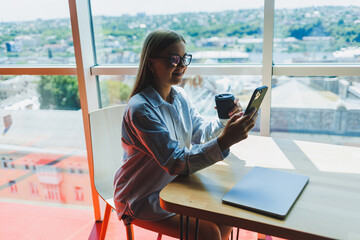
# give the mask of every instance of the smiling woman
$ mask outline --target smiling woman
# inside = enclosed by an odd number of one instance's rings
[[[154,87],[160,94],[164,98],[166,93],[171,85],[176,85],[180,83],[183,76],[186,70],[187,66],[182,60],[177,63],[172,62],[172,59],[176,59],[180,60],[180,56],[186,56],[185,49],[185,45],[184,41],[180,41],[171,45],[157,54],[160,56],[167,56],[165,57],[150,57],[148,64],[148,66],[153,75],[152,83]]]
[[[169,92],[171,85],[179,84],[187,66],[186,67],[182,61],[180,65],[175,66],[171,62],[172,55],[185,56],[186,52],[185,47],[185,41],[183,37],[176,32],[164,30],[158,30],[149,34],[144,43],[141,55],[138,72],[135,85],[131,97],[138,93],[151,83],[165,100]],[[166,60],[170,58],[170,62]]]
[[[119,219],[123,219],[126,224],[132,223],[136,225],[174,237],[179,237],[180,216],[162,209],[159,204],[159,192],[178,175],[188,175],[223,160],[229,153],[229,147],[234,144],[245,139],[248,133],[254,126],[257,115],[253,113],[243,117],[238,108],[238,99],[234,101],[233,107],[228,113],[230,118],[225,126],[217,119],[210,121],[205,121],[190,102],[184,90],[177,86],[181,82],[188,65],[191,61],[191,56],[187,55],[185,41],[181,35],[173,31],[167,30],[158,30],[150,33],[145,40],[141,55],[137,78],[133,92],[124,112],[121,136],[124,151],[123,162],[115,174],[115,184],[114,201]],[[206,221],[200,219],[199,232],[199,239],[227,239],[233,227]],[[196,233],[190,231],[191,237]]]

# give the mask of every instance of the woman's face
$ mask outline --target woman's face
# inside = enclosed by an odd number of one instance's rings
[[[175,54],[176,54],[182,57],[186,54],[186,50],[185,43],[181,41],[171,45],[160,52],[155,57],[150,59],[150,64],[148,66],[153,73],[154,79],[157,85],[176,85],[180,83],[183,76],[187,68],[187,67],[183,65],[182,60],[176,67],[171,65],[169,58]]]

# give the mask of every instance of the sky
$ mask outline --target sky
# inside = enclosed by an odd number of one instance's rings
[[[178,1],[158,0],[91,0],[93,15],[99,15],[118,16],[126,13],[132,15],[142,11],[148,14],[166,14],[182,12],[217,11],[256,8],[261,8],[264,4],[264,0],[185,0]],[[65,18],[69,18],[68,0],[0,0],[0,22],[19,21],[34,20],[39,18],[44,19]],[[298,8],[312,6],[322,6],[326,5],[345,6],[360,6],[360,0],[275,0],[275,8]]]

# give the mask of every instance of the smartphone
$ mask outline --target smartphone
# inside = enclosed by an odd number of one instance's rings
[[[256,111],[258,111],[268,89],[268,87],[267,86],[263,86],[255,89],[245,111],[244,115],[246,115],[252,112],[254,108]]]

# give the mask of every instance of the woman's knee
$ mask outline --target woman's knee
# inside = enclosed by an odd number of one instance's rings
[[[204,221],[200,220],[199,228],[199,232],[198,239],[201,240],[221,240],[221,233],[220,229],[218,225],[212,222]]]

